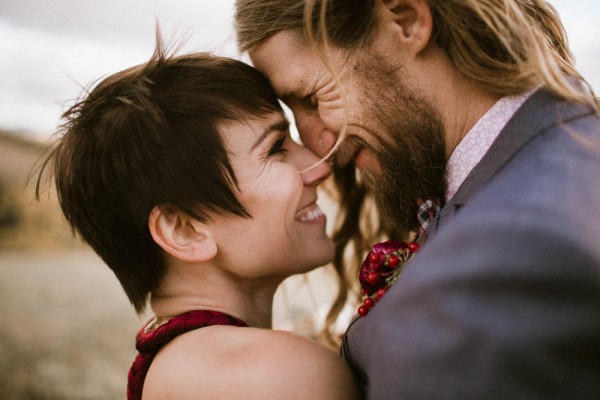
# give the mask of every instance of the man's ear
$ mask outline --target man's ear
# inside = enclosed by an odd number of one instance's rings
[[[151,235],[156,243],[166,252],[178,259],[190,262],[208,261],[216,255],[217,251],[217,246],[211,233],[207,226],[171,206],[166,205],[164,206],[155,206],[151,211],[148,220],[148,225]]]
[[[408,53],[415,57],[427,46],[431,38],[433,26],[432,15],[427,0],[376,0],[379,23],[391,28],[397,38]]]

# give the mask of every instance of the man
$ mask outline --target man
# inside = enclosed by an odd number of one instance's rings
[[[375,307],[352,324],[345,336],[344,354],[371,399],[482,398],[600,398],[600,185],[600,122],[597,99],[573,67],[562,26],[553,8],[542,0],[388,0],[276,1],[237,0],[236,21],[240,48],[249,54],[255,66],[269,77],[277,93],[292,110],[303,142],[322,157],[331,157],[338,168],[354,164],[376,199],[384,222],[389,226],[420,231],[427,242]],[[417,215],[421,211],[433,218],[420,221]]]

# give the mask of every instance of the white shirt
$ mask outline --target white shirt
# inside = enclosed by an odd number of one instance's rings
[[[500,99],[483,115],[465,136],[457,146],[451,155],[447,163],[447,187],[446,200],[451,199],[464,181],[468,175],[484,156],[507,123],[515,113],[533,92],[533,91],[524,94],[513,96],[507,96]]]

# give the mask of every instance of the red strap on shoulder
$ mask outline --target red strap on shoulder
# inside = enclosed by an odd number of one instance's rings
[[[128,400],[141,400],[143,385],[150,366],[155,356],[162,346],[163,346],[179,335],[189,331],[208,326],[219,325],[227,325],[243,327],[248,326],[245,322],[221,312],[205,310],[197,310],[182,314],[170,320],[156,329],[149,332],[145,332],[145,327],[138,332],[136,339],[136,348],[139,352],[129,371],[128,377],[127,396]]]

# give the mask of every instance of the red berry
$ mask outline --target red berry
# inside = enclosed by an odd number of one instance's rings
[[[377,293],[377,296],[379,299],[383,297],[386,292],[386,289],[382,288],[378,289],[376,293]]]
[[[420,246],[419,245],[419,244],[415,242],[411,242],[409,245],[408,249],[412,252],[414,253],[418,251]]]
[[[375,300],[369,297],[365,299],[363,303],[365,307],[369,308],[369,309],[373,307],[375,304]]]
[[[374,272],[367,274],[367,282],[372,285],[377,285],[380,281],[380,276],[376,273],[372,273]]]
[[[358,314],[363,317],[366,316],[369,310],[369,309],[364,306],[360,306],[358,309]]]
[[[389,257],[388,264],[391,268],[396,268],[400,263],[400,259],[397,257],[393,255]]]
[[[377,253],[371,253],[369,257],[370,264],[371,263],[377,265],[379,265],[380,264],[382,260],[380,255]]]

